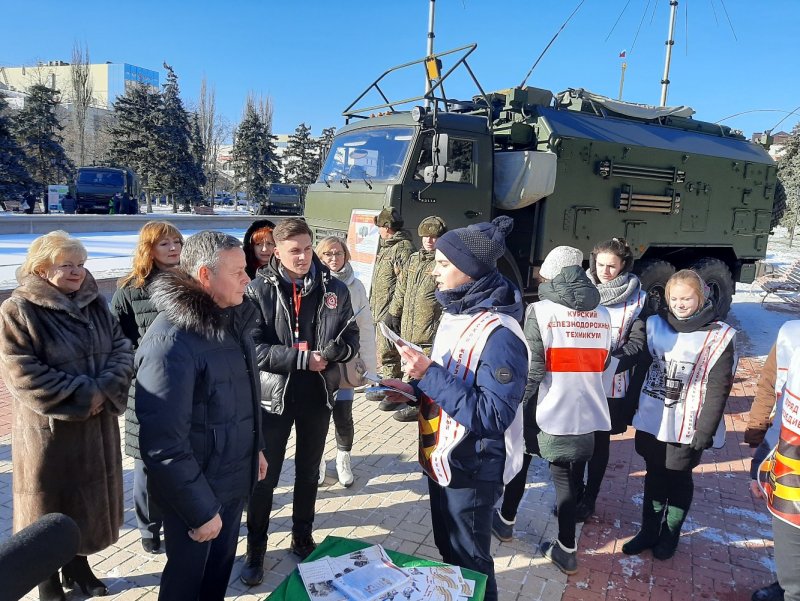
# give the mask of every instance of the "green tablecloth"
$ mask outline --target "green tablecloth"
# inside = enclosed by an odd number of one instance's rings
[[[337,557],[372,545],[356,539],[349,539],[333,536],[328,536],[305,561],[312,561],[324,556]],[[300,601],[309,599],[297,568],[266,598],[272,601]],[[386,549],[387,554],[398,566],[405,567],[441,565],[441,563],[423,559]],[[470,601],[483,601],[485,594],[487,576],[481,573],[462,568],[463,578],[475,581],[475,589]]]

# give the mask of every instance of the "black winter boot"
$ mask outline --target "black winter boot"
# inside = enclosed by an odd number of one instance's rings
[[[65,601],[66,597],[60,581],[58,572],[56,572],[47,580],[38,585],[39,601]]]
[[[104,583],[95,576],[91,570],[86,556],[76,555],[73,559],[62,568],[62,577],[64,586],[71,588],[79,587],[84,594],[90,597],[107,596],[108,590]]]
[[[266,544],[258,547],[253,547],[248,542],[245,560],[245,564],[240,573],[240,580],[248,586],[255,586],[261,584],[264,574],[264,560],[266,549]]]
[[[670,505],[667,509],[665,522],[662,527],[658,541],[652,551],[655,558],[663,561],[671,558],[675,554],[679,541],[682,526],[686,518],[687,512],[685,509]]]
[[[597,495],[597,491],[592,491],[587,487],[584,491],[583,495],[576,507],[576,522],[583,522],[594,514]]]
[[[629,541],[622,546],[623,553],[627,555],[637,555],[643,552],[644,550],[653,548],[658,542],[664,510],[664,504],[651,498],[646,493],[643,504],[642,519],[642,524],[639,532]]]

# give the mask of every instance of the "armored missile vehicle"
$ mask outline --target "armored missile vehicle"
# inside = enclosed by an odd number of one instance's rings
[[[452,229],[506,214],[516,221],[499,268],[531,298],[535,295],[539,267],[549,251],[560,244],[578,247],[588,256],[595,242],[623,236],[635,251],[635,268],[655,305],[662,301],[665,282],[676,269],[692,267],[707,281],[721,318],[727,314],[736,282],[749,283],[756,277],[772,225],[780,218],[782,190],[776,176],[776,165],[764,148],[727,127],[694,119],[691,107],[655,107],[612,100],[581,89],[571,89],[557,94],[535,87],[515,87],[485,94],[465,61],[475,44],[388,69],[342,113],[347,123],[337,133],[316,183],[308,188],[305,215],[317,237],[345,233],[352,209],[398,208],[414,235],[419,221],[430,215],[440,215]],[[395,101],[388,99],[380,87],[388,73],[422,64],[428,71],[432,89],[423,96]],[[442,83],[460,64],[466,68],[481,93],[466,102],[445,97]],[[463,54],[446,74],[438,75],[439,57],[458,52]],[[374,106],[354,108],[369,92],[377,92],[384,101]]]

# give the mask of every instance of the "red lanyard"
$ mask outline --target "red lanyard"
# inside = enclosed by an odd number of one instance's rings
[[[299,342],[299,319],[302,300],[302,289],[298,292],[296,284],[293,279],[292,284],[293,288],[292,292],[293,296],[293,308],[295,315],[295,321],[294,334],[295,342]]]

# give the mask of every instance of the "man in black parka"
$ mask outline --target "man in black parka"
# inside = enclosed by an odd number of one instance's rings
[[[140,342],[135,361],[137,370],[136,411],[140,424],[139,440],[142,457],[149,473],[152,490],[162,508],[167,558],[159,594],[159,601],[223,601],[235,556],[239,528],[244,505],[257,480],[265,478],[267,465],[262,450],[259,403],[260,390],[252,332],[259,324],[258,309],[243,298],[249,279],[245,271],[245,256],[238,239],[220,232],[204,231],[188,238],[181,254],[180,271],[161,274],[150,287],[151,299],[160,313]]]

